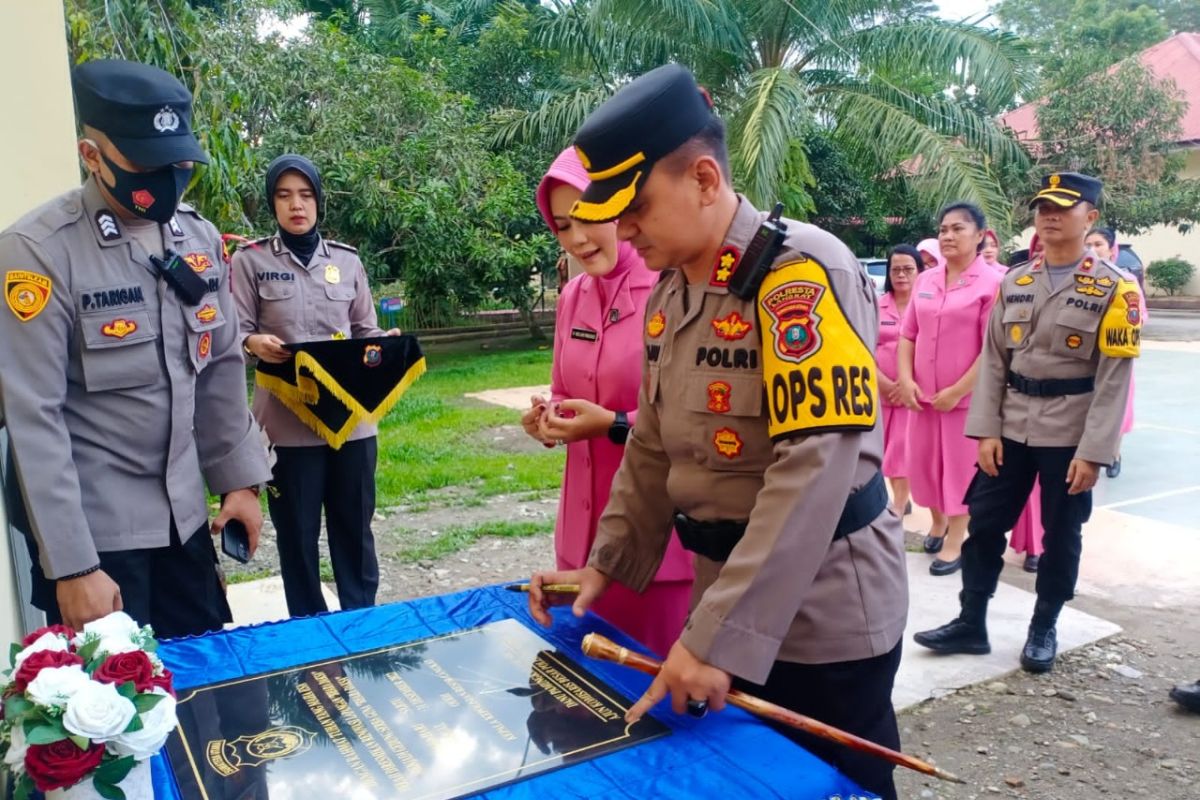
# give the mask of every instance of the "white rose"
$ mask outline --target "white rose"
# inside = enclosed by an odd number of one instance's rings
[[[122,636],[107,636],[101,638],[95,654],[97,657],[121,654],[136,651],[142,648],[130,639]]]
[[[65,652],[69,650],[69,644],[66,638],[60,635],[52,633],[45,633],[35,641],[16,655],[14,670],[20,667],[26,658],[36,652],[47,650],[52,651]]]
[[[24,772],[24,758],[28,749],[22,725],[15,725],[11,730],[10,734],[11,740],[4,758],[4,763],[12,774],[18,775]]]
[[[68,702],[63,717],[63,726],[71,733],[96,741],[107,741],[124,732],[137,712],[131,701],[119,694],[113,685],[91,681],[75,693]]]
[[[156,689],[154,694],[159,694],[163,697],[153,708],[141,714],[143,729],[130,733],[122,733],[107,745],[110,752],[120,756],[132,756],[138,761],[149,759],[163,747],[170,733],[177,725],[176,699],[164,691]]]
[[[26,690],[27,695],[35,704],[48,707],[55,706],[63,706],[80,691],[93,682],[80,665],[74,664],[65,666],[45,668],[40,671],[29,684]]]
[[[131,640],[133,636],[139,632],[140,628],[137,624],[129,615],[122,611],[115,611],[101,618],[85,624],[82,633],[78,638],[79,643],[85,637],[92,635],[100,639]]]

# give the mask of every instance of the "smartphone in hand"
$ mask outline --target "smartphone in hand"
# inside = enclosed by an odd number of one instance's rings
[[[222,543],[222,551],[231,558],[241,563],[247,563],[251,556],[248,531],[242,521],[231,519],[225,523],[221,533]]]

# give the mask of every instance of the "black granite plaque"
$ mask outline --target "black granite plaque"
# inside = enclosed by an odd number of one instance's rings
[[[179,696],[179,725],[166,746],[183,798],[320,800],[392,798],[442,800],[476,794],[493,787],[613,751],[668,733],[670,729],[648,716],[631,727],[622,718],[630,702],[517,621],[505,620],[467,631],[186,691]]]

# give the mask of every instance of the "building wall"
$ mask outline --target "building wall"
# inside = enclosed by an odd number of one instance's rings
[[[1129,241],[1147,266],[1153,261],[1174,257],[1181,257],[1196,267],[1197,271],[1184,293],[1190,295],[1200,295],[1200,226],[1196,226],[1188,234],[1182,234],[1175,227],[1157,226],[1142,235],[1125,238],[1118,233],[1118,241]],[[1181,176],[1186,178],[1200,179],[1200,148],[1188,150],[1185,166]],[[1152,294],[1162,294],[1155,290],[1147,283],[1147,290]]]
[[[8,225],[30,209],[78,183],[80,178],[75,151],[75,122],[69,80],[69,70],[62,3],[49,0],[18,2],[0,2],[0,93],[11,113],[0,128],[0,174],[4,175],[4,192],[0,192],[0,228]],[[4,510],[0,507],[0,645],[18,638],[19,608]],[[0,265],[5,270],[19,265]]]

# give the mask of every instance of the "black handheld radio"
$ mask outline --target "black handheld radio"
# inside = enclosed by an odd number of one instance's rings
[[[759,287],[769,272],[786,238],[787,226],[781,219],[783,204],[777,203],[769,216],[757,230],[728,286],[730,292],[741,299],[752,300],[756,298]]]
[[[166,260],[150,255],[151,261],[167,283],[180,299],[188,305],[194,306],[198,304],[208,290],[208,283],[195,272],[184,260],[179,254],[172,250],[166,250]]]

